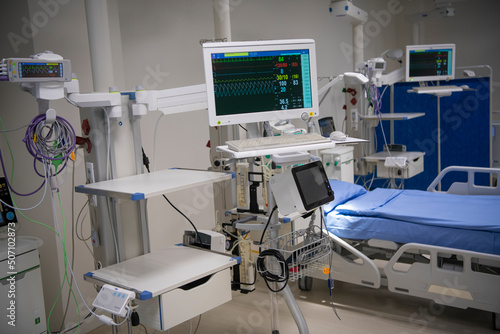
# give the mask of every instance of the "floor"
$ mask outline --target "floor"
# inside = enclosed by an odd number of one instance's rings
[[[446,333],[463,334],[500,333],[491,329],[492,313],[476,310],[465,310],[437,305],[427,300],[395,294],[383,288],[377,290],[336,281],[334,292],[334,303],[341,320],[336,317],[329,303],[330,299],[326,281],[314,279],[311,292],[300,291],[296,283],[291,283],[290,286],[305,317],[311,334],[328,333],[375,333],[395,333],[400,334],[421,333]],[[269,294],[263,282],[259,282],[256,291],[246,295],[233,291],[233,300],[210,311],[192,320],[192,324],[188,322],[171,329],[168,334],[193,334],[199,320],[200,324],[196,334],[270,334]],[[279,298],[280,334],[298,334],[297,328],[283,298]],[[109,327],[103,326],[90,333],[95,334],[112,333]],[[132,333],[146,333],[141,326],[133,328]],[[121,326],[119,333],[127,333],[127,326]],[[147,333],[152,334],[154,330],[148,329]]]

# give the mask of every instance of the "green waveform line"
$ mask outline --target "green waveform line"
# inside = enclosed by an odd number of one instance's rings
[[[267,81],[263,82],[245,82],[224,84],[214,85],[214,92],[216,97],[221,97],[244,96],[253,95],[274,94],[274,86],[272,81]]]

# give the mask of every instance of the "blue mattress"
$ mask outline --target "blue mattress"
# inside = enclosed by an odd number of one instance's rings
[[[471,196],[437,193],[415,190],[376,189],[368,192],[358,185],[337,181],[330,181],[336,197],[335,201],[325,206],[325,219],[327,229],[332,233],[342,238],[363,240],[373,238],[403,243],[411,242],[455,248],[500,255],[500,196]]]

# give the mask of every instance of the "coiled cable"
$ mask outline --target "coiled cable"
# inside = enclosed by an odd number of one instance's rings
[[[66,166],[68,160],[76,145],[76,135],[74,129],[68,121],[61,117],[57,116],[53,122],[46,122],[46,114],[40,114],[33,119],[28,126],[25,136],[23,140],[29,153],[34,157],[35,171],[39,176],[44,177],[36,168],[36,162],[38,162],[56,165],[56,175],[60,173]],[[57,166],[62,164],[62,168],[57,171]]]
[[[285,259],[279,250],[273,249],[266,249],[268,250],[261,251],[257,259],[256,263],[257,271],[264,280],[268,288],[273,292],[279,292],[283,290],[286,286],[288,282],[289,278],[289,268],[287,263]],[[269,282],[284,283],[282,287],[276,290],[270,287]],[[271,264],[273,268],[270,269],[266,267],[266,263]]]

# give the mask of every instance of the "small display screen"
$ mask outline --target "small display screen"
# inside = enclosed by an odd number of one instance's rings
[[[441,77],[452,76],[452,49],[440,49],[430,50],[423,49],[421,50],[410,50],[409,57],[409,75],[411,82],[413,78],[426,77]]]
[[[62,78],[63,76],[63,63],[41,63],[19,62],[18,67],[19,78],[55,78],[53,77]]]
[[[329,138],[330,134],[335,131],[335,129],[334,122],[332,117],[324,117],[326,118],[319,119],[318,122],[320,129],[321,135],[325,137]]]
[[[217,116],[222,116],[238,114],[304,108],[312,108],[312,98],[309,50],[304,49],[296,50],[270,51],[263,51],[228,53],[215,53],[211,55],[216,112]]]
[[[309,164],[296,167],[292,170],[293,176],[303,203],[305,209],[310,210],[334,200],[334,193],[331,188],[322,164],[319,160]]]

